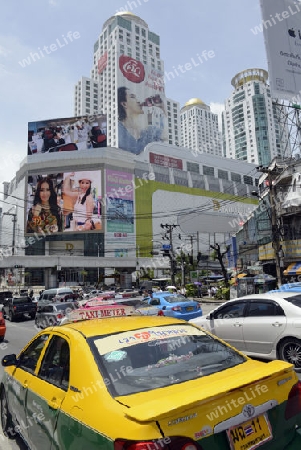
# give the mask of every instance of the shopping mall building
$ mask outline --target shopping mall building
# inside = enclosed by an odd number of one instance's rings
[[[0,267],[7,282],[16,283],[25,277],[33,285],[56,286],[59,282],[72,283],[85,282],[94,284],[102,274],[119,273],[124,285],[130,285],[142,268],[152,268],[155,274],[161,274],[160,270],[169,268],[169,259],[161,256],[151,256],[151,251],[165,244],[171,245],[175,254],[180,247],[186,253],[191,253],[190,241],[195,256],[197,251],[208,253],[208,236],[223,243],[236,231],[256,207],[256,199],[250,195],[257,188],[258,178],[256,168],[252,164],[205,154],[198,154],[185,148],[155,142],[147,145],[142,153],[136,155],[124,150],[110,147],[88,148],[78,145],[77,151],[58,151],[28,154],[12,181],[4,184],[5,192],[1,217],[1,253]],[[58,209],[63,223],[58,227],[56,222],[39,219],[35,221],[31,214],[39,184],[46,178],[50,179],[54,187]],[[79,193],[79,179],[90,180],[93,209],[89,218],[89,227],[85,225],[86,217],[79,221],[70,191]],[[176,225],[168,235],[162,225]],[[172,242],[164,241],[166,237],[172,238]]]

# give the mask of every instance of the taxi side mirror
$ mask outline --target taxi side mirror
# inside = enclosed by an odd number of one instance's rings
[[[214,318],[214,314],[212,312],[208,315],[207,315],[206,319],[211,320],[215,319]]]
[[[3,357],[1,362],[4,367],[17,365],[17,359],[16,354],[8,354],[10,355],[6,355]]]

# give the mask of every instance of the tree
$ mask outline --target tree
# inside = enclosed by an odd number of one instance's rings
[[[223,261],[223,257],[227,254],[229,250],[229,246],[227,246],[225,251],[223,252],[221,252],[220,244],[216,243],[214,245],[210,245],[210,249],[211,247],[215,252],[215,260],[216,258],[219,262],[220,263],[222,272],[224,277],[225,285],[227,288],[230,286],[228,276],[227,270],[225,266]]]

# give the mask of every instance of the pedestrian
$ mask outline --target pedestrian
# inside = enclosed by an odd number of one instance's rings
[[[198,298],[201,298],[202,296],[202,285],[201,283],[197,285]]]

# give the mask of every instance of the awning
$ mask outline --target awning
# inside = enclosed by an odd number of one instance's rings
[[[288,276],[301,275],[301,260],[300,262],[296,262],[291,264],[283,271],[283,275]]]

